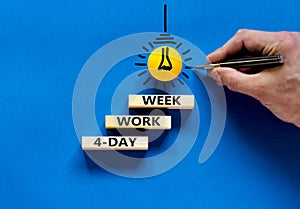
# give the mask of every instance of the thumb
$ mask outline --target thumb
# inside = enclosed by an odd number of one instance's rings
[[[220,68],[216,68],[213,70],[208,70],[208,75],[218,82],[219,85],[223,85],[227,86],[230,90],[245,94],[252,96],[254,96],[255,92],[253,88],[255,86],[254,84],[256,80],[257,82],[257,74],[255,74],[249,75],[236,70],[237,69],[221,67]]]

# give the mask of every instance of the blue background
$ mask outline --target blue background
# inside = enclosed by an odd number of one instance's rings
[[[185,208],[300,208],[300,129],[279,120],[252,98],[226,90],[228,109],[226,127],[220,144],[213,156],[204,165],[197,162],[202,144],[197,143],[187,157],[173,169],[162,175],[145,179],[131,179],[119,177],[102,170],[86,157],[82,151],[74,130],[72,120],[72,95],[77,76],[85,62],[96,50],[110,41],[125,35],[141,32],[155,31],[159,32],[163,30],[163,4],[168,3],[168,31],[190,41],[207,54],[220,46],[240,28],[248,28],[272,31],[284,30],[297,31],[300,27],[299,1],[294,0],[278,1],[212,1],[181,0],[173,1],[122,1],[118,0],[104,1],[70,1],[46,0],[42,1],[24,0],[1,0],[0,5],[0,120],[1,133],[0,174],[0,208]]]

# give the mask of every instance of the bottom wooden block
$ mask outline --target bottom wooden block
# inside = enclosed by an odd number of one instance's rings
[[[148,137],[146,136],[83,136],[82,139],[82,149],[85,150],[148,150]]]

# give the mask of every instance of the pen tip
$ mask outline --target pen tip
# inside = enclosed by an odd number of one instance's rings
[[[207,68],[203,65],[199,66],[185,66],[185,69],[202,69]]]
[[[185,69],[196,69],[205,70],[212,69],[217,66],[210,64],[206,64],[208,65],[204,65],[190,66],[185,66]]]
[[[198,69],[202,69],[203,70],[207,68],[207,66],[205,65],[198,65],[200,66],[195,66],[192,68]]]

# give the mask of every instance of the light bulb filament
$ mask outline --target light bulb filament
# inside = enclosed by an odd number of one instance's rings
[[[164,52],[164,48],[162,48],[162,58],[160,64],[158,68],[158,70],[164,70],[168,71],[172,70],[172,64],[169,57],[169,49],[170,48],[166,47],[166,55]],[[165,56],[166,58],[166,65],[165,62]]]

